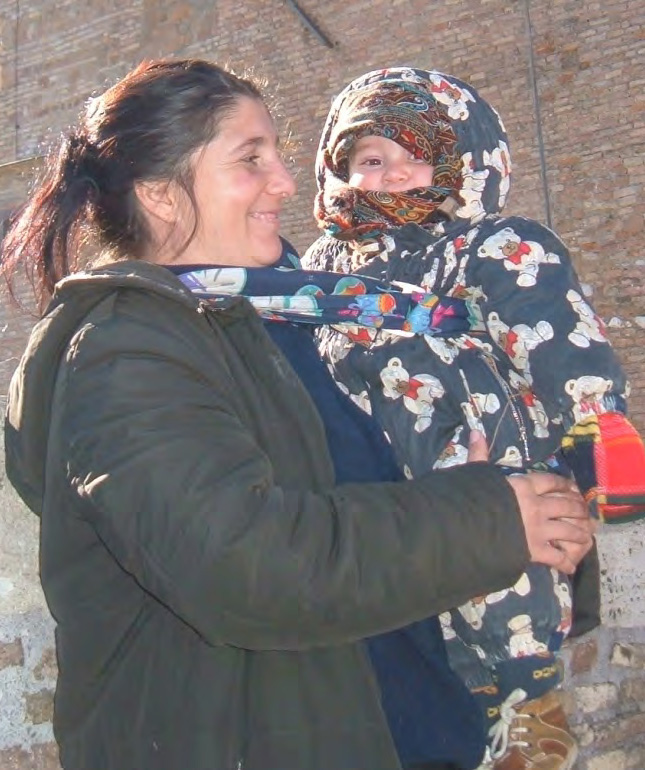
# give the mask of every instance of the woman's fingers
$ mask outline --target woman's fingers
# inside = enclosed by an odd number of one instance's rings
[[[538,494],[541,500],[543,513],[547,517],[561,521],[568,520],[570,524],[576,524],[580,526],[583,522],[587,529],[590,525],[590,516],[588,507],[579,492],[569,491],[565,492],[551,492],[542,494]]]
[[[544,550],[534,561],[553,567],[564,574],[572,575],[575,571],[578,563],[582,556],[578,558],[578,554],[571,554],[567,549],[562,549],[555,544],[551,544],[546,546]]]
[[[522,517],[531,560],[557,569],[571,575],[580,561],[592,546],[595,523],[590,518],[588,509],[574,482],[556,474],[537,472],[530,472],[524,474],[510,475],[507,480],[515,492]],[[475,430],[469,435],[468,462],[488,461],[488,448],[485,438],[481,432]]]
[[[577,486],[572,480],[553,473],[537,472],[533,471],[525,474],[537,495],[555,493],[562,494],[573,493],[580,496]]]
[[[568,480],[552,474],[533,473],[508,477],[508,483],[514,488],[524,525],[531,560],[556,568],[568,574],[572,573],[579,562],[592,546],[595,526],[590,519],[588,509],[583,499]]]

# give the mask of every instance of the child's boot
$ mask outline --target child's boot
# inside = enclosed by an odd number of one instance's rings
[[[571,770],[575,762],[578,752],[576,743],[569,731],[569,727],[561,705],[555,692],[551,691],[540,697],[527,702],[525,691],[518,689],[513,691],[500,708],[500,720],[491,728],[490,767],[494,770]]]

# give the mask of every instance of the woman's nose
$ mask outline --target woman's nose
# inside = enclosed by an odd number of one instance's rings
[[[273,171],[270,182],[270,191],[274,194],[280,195],[284,197],[290,197],[294,195],[296,191],[296,183],[291,173],[282,160],[276,162],[276,166]]]

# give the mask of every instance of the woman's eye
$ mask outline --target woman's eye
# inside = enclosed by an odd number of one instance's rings
[[[244,162],[255,164],[260,160],[260,156],[256,154],[252,154],[243,158]]]

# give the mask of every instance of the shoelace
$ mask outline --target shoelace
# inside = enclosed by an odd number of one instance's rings
[[[519,716],[515,710],[518,705],[526,700],[527,694],[524,690],[518,688],[513,691],[500,706],[500,719],[489,729],[489,737],[491,738],[490,749],[490,756],[492,760],[500,759],[508,750],[510,743],[510,732],[513,720]]]
[[[481,763],[475,770],[494,770],[493,765],[493,759],[491,755],[490,750],[488,746],[486,746],[484,756]]]

